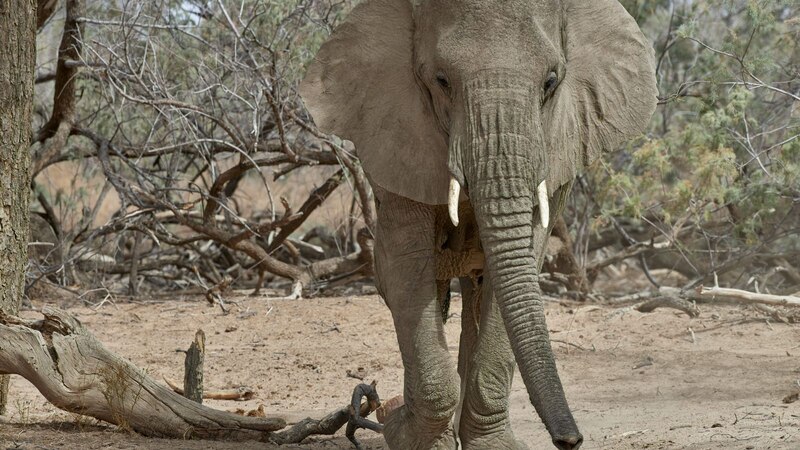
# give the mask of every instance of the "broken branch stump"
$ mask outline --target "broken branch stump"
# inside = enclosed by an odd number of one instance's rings
[[[203,393],[203,367],[205,348],[205,335],[203,330],[198,330],[192,343],[186,353],[185,360],[184,389],[184,396],[189,399],[202,405]]]

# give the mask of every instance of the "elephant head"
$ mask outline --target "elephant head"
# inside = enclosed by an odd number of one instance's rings
[[[450,204],[451,218],[457,223],[458,191],[466,188],[474,210],[489,271],[513,350],[532,402],[558,447],[571,448],[581,439],[566,402],[549,343],[538,285],[538,258],[531,241],[536,226],[547,228],[547,199],[559,187],[571,181],[582,168],[645,128],[657,104],[653,48],[617,0],[367,0],[357,6],[321,48],[300,89],[303,97],[319,128],[353,141],[371,182],[389,191],[426,204]]]

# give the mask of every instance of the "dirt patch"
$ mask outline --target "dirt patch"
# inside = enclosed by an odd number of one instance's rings
[[[744,308],[703,306],[701,318],[692,319],[668,309],[646,314],[635,312],[620,314],[614,308],[550,303],[547,313],[562,380],[588,449],[800,449],[800,402],[785,404],[781,400],[796,390],[800,373],[800,326],[765,322]],[[231,388],[242,384],[258,389],[256,399],[245,402],[207,401],[208,406],[232,411],[239,408],[249,410],[264,404],[267,412],[321,415],[346,404],[357,381],[346,373],[366,373],[365,381],[377,380],[381,395],[386,399],[402,391],[402,368],[389,312],[377,296],[322,298],[298,301],[282,301],[245,297],[236,298],[240,306],[226,316],[200,298],[118,304],[105,303],[99,310],[81,306],[70,310],[110,349],[121,354],[157,378],[182,379],[183,355],[175,350],[187,348],[198,328],[206,331],[206,389]],[[228,449],[269,448],[262,443],[218,443],[146,439],[90,419],[56,410],[25,380],[13,376],[8,422],[0,424],[0,447],[28,449],[73,448]],[[516,377],[511,401],[514,432],[533,449],[550,448],[549,438],[529,402],[520,377]],[[341,434],[330,438],[315,438],[290,448],[317,449],[350,449],[350,443]],[[460,325],[454,316],[445,327],[451,352],[456,358]],[[367,448],[386,449],[381,437],[367,431],[358,431]],[[456,296],[450,311],[457,317],[462,304]]]

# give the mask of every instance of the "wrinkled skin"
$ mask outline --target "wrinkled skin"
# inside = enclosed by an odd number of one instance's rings
[[[388,415],[384,435],[392,449],[455,449],[457,437],[464,449],[518,449],[527,447],[514,439],[508,419],[508,399],[514,367],[518,364],[530,399],[558,449],[577,449],[583,441],[565,397],[549,342],[538,281],[548,226],[559,215],[574,177],[585,166],[644,129],[656,105],[653,52],[633,20],[615,0],[418,0],[368,0],[360,4],[322,47],[300,90],[317,124],[322,129],[353,141],[375,192],[378,208],[375,260],[378,288],[392,312],[405,370],[404,405]],[[449,358],[443,331],[443,309],[450,278],[460,278],[465,303],[457,368]]]

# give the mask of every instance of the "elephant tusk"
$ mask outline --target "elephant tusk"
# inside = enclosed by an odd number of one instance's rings
[[[449,188],[448,201],[448,210],[450,219],[454,226],[458,226],[459,222],[458,211],[458,205],[460,194],[460,189],[461,187],[458,181],[453,177],[451,177]]]
[[[544,180],[537,186],[537,194],[539,206],[540,220],[543,228],[547,229],[549,225],[549,218],[550,214],[549,207],[548,190],[546,184],[546,180]]]

